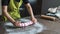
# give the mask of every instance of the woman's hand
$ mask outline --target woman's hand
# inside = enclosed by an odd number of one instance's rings
[[[38,20],[34,17],[30,19],[32,20],[32,22],[36,23],[37,21]]]
[[[22,22],[17,21],[13,23],[14,26],[19,27],[20,27],[20,23]]]

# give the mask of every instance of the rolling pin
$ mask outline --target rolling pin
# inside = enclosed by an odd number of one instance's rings
[[[41,18],[46,19],[52,20],[55,21],[57,19],[54,17],[45,15],[41,15]]]

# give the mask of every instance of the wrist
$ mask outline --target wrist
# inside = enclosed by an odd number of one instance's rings
[[[16,23],[16,21],[11,22],[14,23]]]
[[[32,17],[34,17],[33,13],[31,16]]]
[[[31,18],[36,18],[33,16],[31,16]]]

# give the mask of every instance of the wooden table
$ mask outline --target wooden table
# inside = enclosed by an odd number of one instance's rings
[[[54,21],[47,20],[45,19],[41,19],[40,16],[36,16],[37,20],[44,25],[45,29],[43,32],[37,33],[38,34],[60,34],[60,20]],[[0,34],[1,34],[1,32],[4,34],[3,32],[5,32],[5,31],[2,27],[1,25],[0,27]],[[26,18],[28,18],[27,16]]]
[[[42,19],[38,17],[39,18],[37,18],[40,23],[44,24],[44,25],[47,29],[40,33],[37,34],[60,34],[60,20],[59,19],[56,21],[52,21],[44,19]]]

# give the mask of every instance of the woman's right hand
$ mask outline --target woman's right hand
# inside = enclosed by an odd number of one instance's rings
[[[13,23],[14,26],[19,27],[20,27],[20,23],[22,22],[17,21]]]

